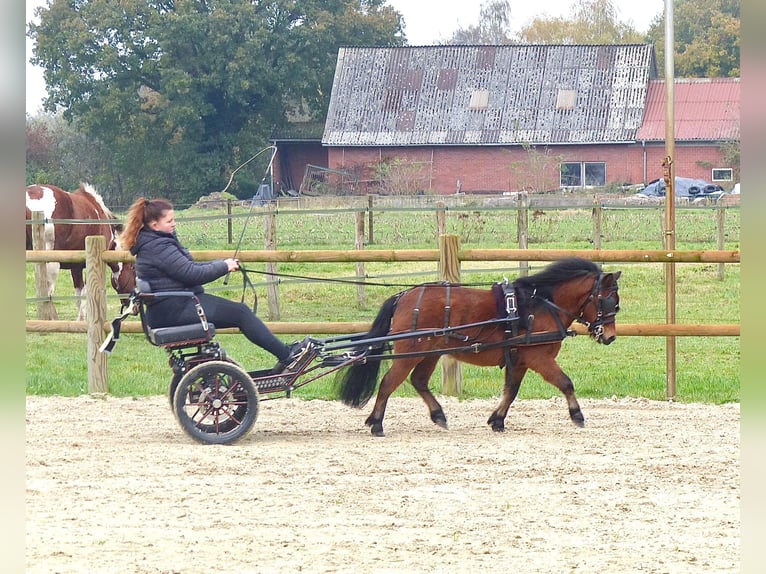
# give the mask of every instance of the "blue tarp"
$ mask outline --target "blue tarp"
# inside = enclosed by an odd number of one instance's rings
[[[676,177],[674,190],[676,197],[700,198],[705,197],[712,197],[716,198],[725,192],[721,186],[699,179]],[[651,182],[642,190],[636,194],[647,197],[664,197],[666,194],[666,187],[664,179],[659,179]]]

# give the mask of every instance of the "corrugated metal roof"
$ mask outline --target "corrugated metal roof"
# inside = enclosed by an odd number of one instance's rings
[[[684,141],[713,141],[740,140],[740,78],[720,78],[706,79],[690,78],[688,79],[676,79],[674,85],[674,139]],[[636,136],[639,141],[665,140],[666,98],[666,88],[664,79],[654,79],[650,83],[647,95],[646,109],[644,121]]]
[[[323,134],[324,124],[321,122],[288,122],[287,124],[273,130],[270,136],[270,141],[312,141],[316,142],[320,140]]]
[[[643,117],[647,86],[657,72],[654,51],[652,45],[570,45],[456,46],[446,45],[413,47],[347,47],[339,50],[334,81],[322,143],[334,146],[487,145],[563,143],[604,143],[634,141]]]

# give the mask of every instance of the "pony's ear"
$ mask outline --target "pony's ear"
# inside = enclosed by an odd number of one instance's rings
[[[610,274],[612,277],[613,283],[616,283],[618,279],[619,279],[621,275],[621,271],[617,271]]]

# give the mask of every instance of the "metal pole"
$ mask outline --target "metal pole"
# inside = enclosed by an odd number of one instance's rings
[[[674,47],[673,0],[665,0],[665,76],[666,98],[666,141],[665,145],[666,155],[663,163],[666,186],[665,211],[666,219],[664,238],[664,248],[669,251],[675,250],[675,172],[674,164],[675,154],[674,115]],[[676,338],[671,335],[666,338],[666,394],[668,400],[674,400],[676,395]],[[675,294],[676,288],[675,261],[669,261],[665,263],[666,285],[666,324],[676,324],[676,305]]]

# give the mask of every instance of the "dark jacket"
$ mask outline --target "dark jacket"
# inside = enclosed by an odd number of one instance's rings
[[[136,256],[135,269],[137,279],[148,283],[152,292],[181,290],[192,291],[196,294],[204,292],[202,285],[224,276],[229,270],[225,261],[219,260],[208,262],[194,262],[188,250],[182,246],[175,235],[142,228],[139,233],[135,244],[130,251]]]

